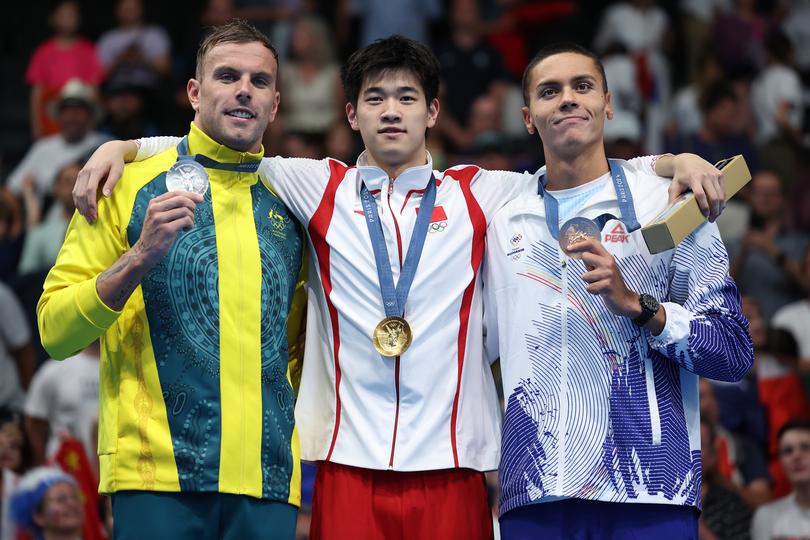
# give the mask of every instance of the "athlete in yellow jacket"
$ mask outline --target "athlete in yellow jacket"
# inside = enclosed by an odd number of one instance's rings
[[[122,187],[99,204],[100,220],[92,226],[79,216],[73,220],[37,308],[43,346],[56,358],[69,357],[100,336],[102,346],[99,431],[100,491],[112,494],[117,538],[249,537],[290,538],[294,531],[295,509],[300,503],[300,470],[288,349],[298,331],[301,310],[293,309],[301,269],[302,243],[300,226],[255,172],[262,155],[261,135],[277,109],[275,52],[265,38],[244,22],[219,27],[201,46],[196,79],[189,82],[189,97],[197,112],[189,134],[179,146],[147,160],[125,166]],[[185,153],[205,167],[211,185],[205,195],[167,191],[166,172]]]

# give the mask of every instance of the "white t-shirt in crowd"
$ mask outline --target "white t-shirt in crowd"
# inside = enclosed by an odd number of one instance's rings
[[[788,304],[778,310],[774,315],[771,321],[771,326],[789,331],[794,337],[797,343],[800,358],[810,359],[810,330],[810,300],[806,299]]]
[[[30,342],[30,332],[21,306],[11,290],[0,282],[0,406],[9,407],[15,409],[21,408],[24,400],[24,394],[20,385],[16,363],[12,353]]]
[[[49,360],[37,371],[32,381],[25,404],[25,415],[50,421],[50,435],[46,450],[47,456],[52,456],[58,449],[60,433],[68,433],[80,440],[83,444],[88,457],[95,455],[96,449],[93,434],[93,427],[98,417],[99,391],[99,358],[83,352],[63,361]]]
[[[756,511],[752,522],[751,535],[752,540],[776,540],[780,539],[803,540],[810,540],[810,509],[802,508],[797,505],[794,493],[772,502],[761,507]]]
[[[797,129],[801,128],[803,116],[802,88],[800,77],[794,69],[781,65],[771,65],[763,70],[753,83],[752,90],[752,106],[758,129],[758,141],[766,142],[779,134],[779,129],[776,120],[781,103],[786,102],[790,104],[790,111],[788,115],[790,125]]]

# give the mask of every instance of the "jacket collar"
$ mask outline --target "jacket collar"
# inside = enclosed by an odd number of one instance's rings
[[[358,191],[360,180],[364,183],[370,191],[381,190],[387,186],[386,182],[393,182],[395,190],[403,192],[425,190],[433,172],[433,166],[432,157],[429,152],[426,152],[426,164],[413,167],[407,169],[394,179],[389,179],[387,173],[377,166],[369,165],[367,153],[365,150],[357,159],[358,178]]]
[[[219,143],[211,138],[196,125],[193,121],[188,136],[189,155],[202,154],[219,162],[228,163],[237,163],[261,160],[264,154],[264,147],[260,147],[259,152],[255,153],[247,152],[240,152]]]

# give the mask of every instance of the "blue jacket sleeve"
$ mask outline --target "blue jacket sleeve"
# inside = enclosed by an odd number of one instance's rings
[[[653,348],[689,371],[711,379],[726,381],[739,381],[753,366],[753,351],[747,320],[742,312],[739,292],[728,272],[728,257],[716,226],[707,222],[689,236],[676,249],[669,266],[669,299],[663,303],[667,319],[665,329],[657,336],[649,335],[649,342]]]

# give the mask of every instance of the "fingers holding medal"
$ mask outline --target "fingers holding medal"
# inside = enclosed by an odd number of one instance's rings
[[[593,220],[583,217],[575,217],[565,222],[560,228],[559,233],[559,244],[562,250],[567,256],[577,259],[582,259],[582,251],[571,249],[577,244],[589,240],[599,241],[601,231],[597,225]]]

